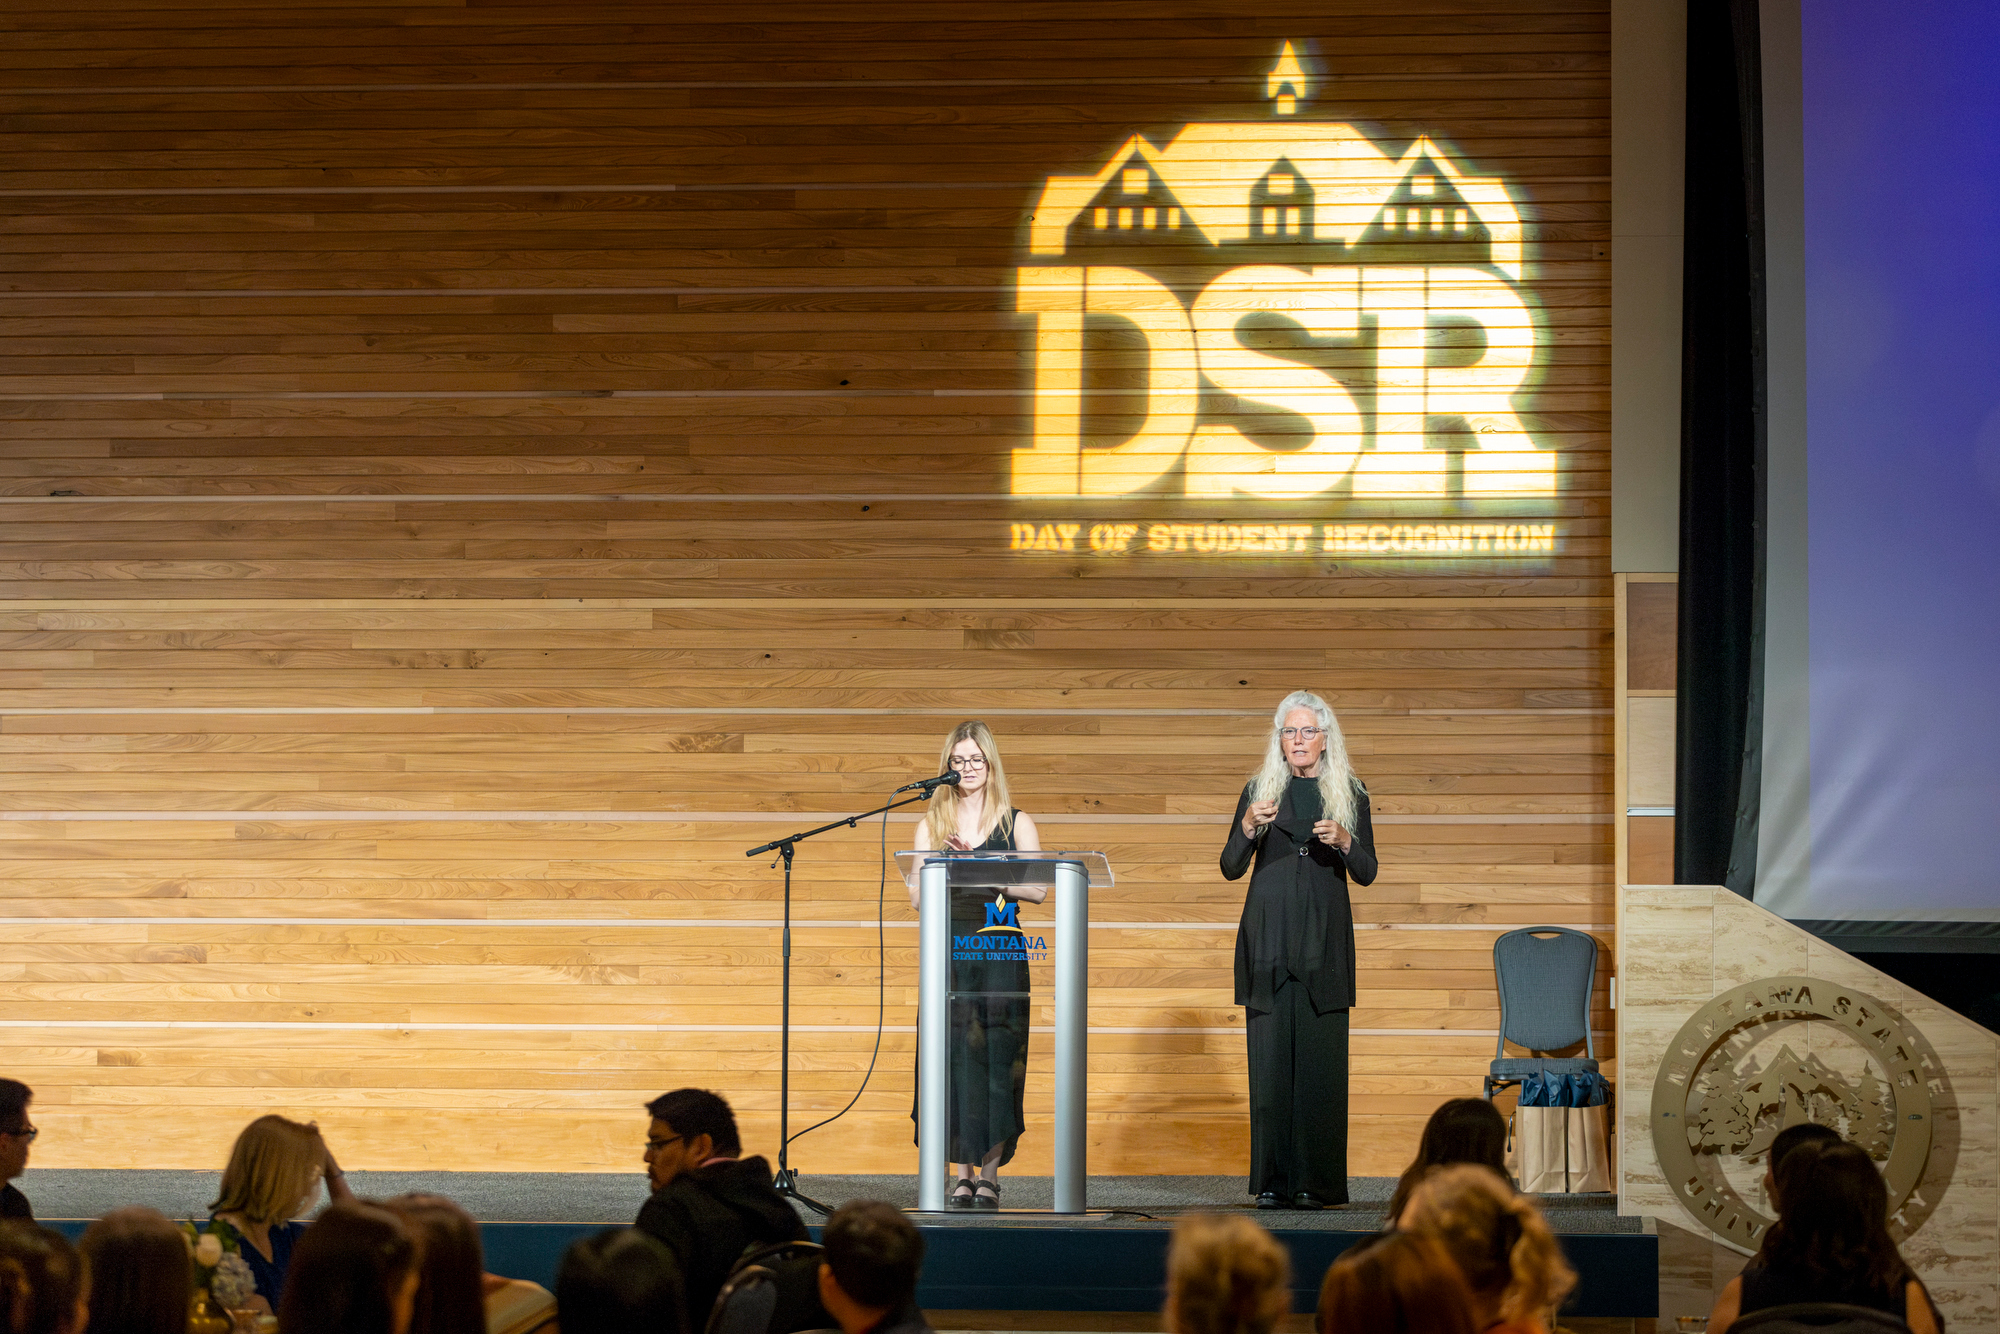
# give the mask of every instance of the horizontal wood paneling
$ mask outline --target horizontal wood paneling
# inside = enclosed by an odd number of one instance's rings
[[[1633,581],[1627,586],[1630,607],[1628,627],[1628,687],[1634,690],[1675,691],[1677,679],[1678,619],[1678,581],[1671,580]]]
[[[1675,884],[1674,863],[1674,816],[1636,816],[1629,819],[1630,865],[1628,883],[1654,885]]]
[[[77,8],[26,0],[0,15],[0,1068],[35,1085],[44,1165],[212,1167],[241,1123],[270,1108],[318,1118],[354,1167],[634,1170],[644,1100],[682,1082],[728,1091],[758,1152],[775,1150],[778,876],[743,848],[854,809],[931,770],[944,729],[969,714],[994,723],[1016,794],[1053,845],[1103,848],[1120,875],[1093,902],[1091,1132],[1094,1171],[1234,1170],[1248,1150],[1240,1011],[1230,1005],[1231,927],[1242,896],[1215,868],[1225,819],[1278,696],[1304,685],[1334,701],[1377,811],[1382,878],[1359,891],[1353,1168],[1397,1171],[1436,1102],[1477,1088],[1497,1023],[1490,944],[1512,925],[1612,921],[1612,586],[1609,578],[1606,12],[1600,0],[1102,4],[471,4],[133,0]],[[1031,502],[1009,496],[1011,456],[1033,433],[1035,333],[1015,310],[1014,275],[1046,176],[1094,173],[1131,134],[1271,117],[1263,78],[1284,39],[1316,45],[1322,81],[1303,114],[1355,124],[1397,150],[1422,133],[1510,186],[1537,304],[1536,372],[1512,407],[1555,462],[1551,496],[1221,502],[1156,495]],[[893,880],[877,956],[880,831],[865,827],[809,843],[799,856],[794,1127],[839,1109],[870,1062],[881,982],[883,1056],[857,1110],[797,1146],[811,1171],[908,1171],[915,933]],[[1013,524],[1314,524],[1286,553],[1017,550]],[[1326,546],[1319,524],[1555,523],[1553,552],[1381,556]],[[1022,1170],[1047,1170],[1048,1042],[1034,1047]],[[1109,334],[1097,366],[1128,385],[1150,354]],[[1481,339],[1448,326],[1426,333],[1436,358],[1464,357]],[[1314,351],[1331,375],[1373,375],[1359,348]],[[1421,264],[1424,248],[1377,241],[1349,258]]]

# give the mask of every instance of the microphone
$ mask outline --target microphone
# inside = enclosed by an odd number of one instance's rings
[[[958,786],[961,781],[961,774],[956,770],[906,785],[896,790],[897,794],[917,790],[922,790],[927,793],[941,786]]]

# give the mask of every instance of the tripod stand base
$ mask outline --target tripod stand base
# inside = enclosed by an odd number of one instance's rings
[[[773,1186],[779,1195],[798,1202],[815,1211],[823,1217],[828,1216],[833,1212],[831,1207],[802,1193],[798,1186],[798,1173],[789,1167],[779,1168],[774,1177]]]

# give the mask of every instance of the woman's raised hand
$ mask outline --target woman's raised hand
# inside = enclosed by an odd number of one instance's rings
[[[1247,807],[1242,823],[1242,830],[1247,838],[1256,838],[1260,830],[1274,821],[1279,803],[1275,800],[1269,801],[1253,802]]]
[[[1337,848],[1345,853],[1351,845],[1351,840],[1346,832],[1338,822],[1330,819],[1323,819],[1315,822],[1314,829],[1314,836],[1321,841]]]

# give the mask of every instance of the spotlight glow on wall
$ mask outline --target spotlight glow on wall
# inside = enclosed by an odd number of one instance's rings
[[[1134,135],[1094,175],[1049,177],[1030,226],[1029,261],[1017,270],[1017,308],[1035,320],[1033,442],[1013,452],[1012,493],[1018,496],[1182,495],[1192,498],[1536,497],[1555,494],[1555,453],[1530,436],[1514,402],[1538,367],[1544,336],[1525,282],[1521,218],[1502,180],[1473,175],[1428,136],[1392,157],[1347,124],[1292,119],[1311,84],[1289,42],[1266,82],[1278,121],[1187,126],[1163,148]]]

